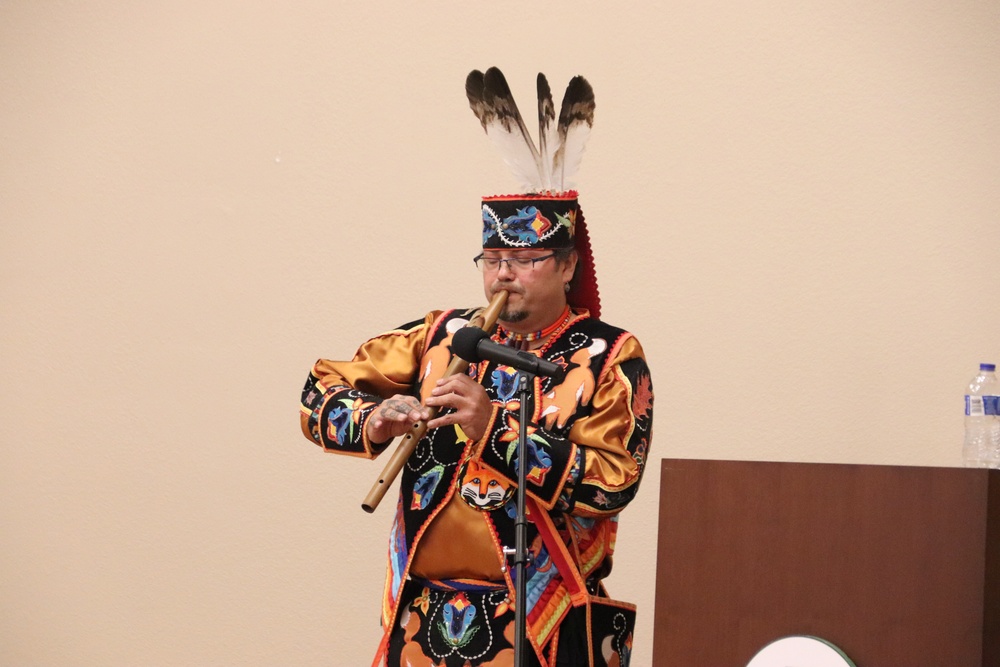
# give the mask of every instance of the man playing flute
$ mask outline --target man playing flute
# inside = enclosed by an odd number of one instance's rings
[[[402,469],[382,607],[383,638],[373,665],[434,666],[514,665],[515,580],[504,547],[514,547],[514,497],[520,462],[516,447],[521,428],[527,431],[526,467],[530,560],[525,574],[529,665],[627,665],[631,647],[635,607],[608,599],[602,581],[610,571],[619,514],[637,492],[652,437],[652,385],[641,345],[629,332],[602,322],[593,257],[577,193],[562,188],[593,119],[593,91],[581,76],[572,80],[557,124],[545,77],[539,74],[540,144],[537,150],[526,133],[502,75],[495,69],[470,74],[467,86],[470,102],[490,136],[505,132],[524,142],[537,168],[523,194],[485,197],[482,201],[482,252],[473,259],[481,271],[487,300],[504,291],[507,299],[489,339],[561,365],[562,377],[534,377],[534,414],[526,425],[518,422],[517,369],[490,361],[471,362],[466,372],[445,376],[455,332],[470,321],[476,309],[439,310],[363,343],[351,361],[317,361],[302,393],[301,422],[304,435],[326,451],[375,458],[393,440],[426,419],[426,430]]]

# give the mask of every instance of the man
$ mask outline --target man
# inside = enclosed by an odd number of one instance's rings
[[[525,579],[530,665],[627,665],[635,608],[605,599],[601,581],[610,571],[618,514],[636,493],[651,440],[653,390],[642,350],[633,335],[595,319],[600,307],[586,230],[575,192],[566,192],[483,198],[483,252],[474,259],[482,272],[485,297],[504,291],[509,295],[491,340],[521,349],[562,365],[567,371],[561,379],[535,378],[533,417],[528,425],[527,479],[530,561]],[[514,547],[514,495],[518,466],[519,405],[515,369],[488,361],[471,364],[467,373],[444,377],[453,333],[474,315],[473,309],[440,311],[365,342],[350,362],[317,361],[303,391],[301,418],[304,435],[328,451],[375,458],[392,439],[438,410],[403,470],[390,548],[382,618],[385,634],[374,664],[419,666],[513,665],[515,586],[503,547]]]

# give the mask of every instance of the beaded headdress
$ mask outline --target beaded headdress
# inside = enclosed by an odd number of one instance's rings
[[[466,77],[466,92],[472,109],[489,137],[498,147],[515,177],[522,194],[488,196],[482,199],[483,249],[516,248],[575,248],[578,255],[577,271],[566,298],[572,307],[586,308],[595,319],[600,316],[600,301],[589,237],[576,190],[571,189],[593,121],[595,105],[593,89],[582,76],[573,77],[568,85],[557,121],[550,88],[544,74],[537,75],[539,142],[536,146],[518,110],[507,82],[498,68],[490,68],[484,73],[475,70]]]

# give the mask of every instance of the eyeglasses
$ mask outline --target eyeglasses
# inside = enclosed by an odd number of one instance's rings
[[[498,271],[504,262],[511,271],[524,272],[532,270],[535,263],[555,257],[557,253],[554,252],[547,255],[532,258],[526,257],[514,257],[505,259],[492,257],[486,257],[483,253],[473,258],[474,264],[483,271]]]

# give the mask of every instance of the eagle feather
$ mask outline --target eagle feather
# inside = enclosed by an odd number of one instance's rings
[[[466,80],[466,92],[471,108],[489,137],[498,148],[505,162],[511,170],[523,192],[564,191],[572,188],[582,160],[582,156],[593,122],[595,105],[593,89],[583,76],[575,76],[568,85],[557,120],[550,87],[544,74],[539,73],[536,81],[538,101],[539,143],[535,144],[521,115],[505,78],[498,68],[492,67],[484,73],[477,70],[471,71]]]

